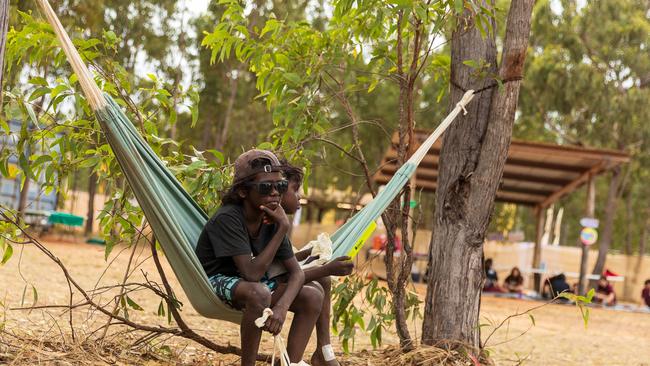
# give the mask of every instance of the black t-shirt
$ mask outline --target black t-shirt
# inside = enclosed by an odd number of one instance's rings
[[[262,224],[257,238],[251,238],[246,227],[242,206],[233,204],[221,206],[213,217],[209,219],[200,235],[195,252],[208,277],[217,274],[232,276],[241,276],[232,257],[239,255],[246,255],[257,256],[271,240],[277,230],[275,224]],[[294,256],[291,243],[286,236],[276,252],[274,259],[282,261]]]

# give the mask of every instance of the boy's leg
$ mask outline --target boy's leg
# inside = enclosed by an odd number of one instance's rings
[[[323,303],[320,315],[316,323],[317,347],[311,359],[311,366],[318,366],[323,365],[330,366],[338,366],[339,364],[337,360],[333,358],[333,352],[331,348],[330,329],[331,297],[331,280],[329,276],[319,278],[317,281],[323,289]],[[327,345],[324,353],[323,347]]]
[[[241,337],[242,358],[241,363],[242,366],[251,366],[255,365],[256,357],[258,351],[262,330],[255,325],[255,320],[261,316],[264,309],[270,306],[272,296],[268,287],[261,283],[249,282],[241,280],[234,289],[232,297],[234,306],[243,310],[243,315],[240,327]]]
[[[303,286],[292,303],[289,309],[294,315],[287,342],[287,352],[291,361],[296,363],[301,361],[306,347],[308,343],[313,329],[321,311],[323,298],[323,289],[316,283],[312,282]],[[272,298],[272,304],[279,300],[286,288],[286,283],[282,283],[273,293]]]

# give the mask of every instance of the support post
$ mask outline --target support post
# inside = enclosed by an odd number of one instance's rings
[[[588,257],[588,246],[584,245],[579,239],[578,244],[582,248],[581,254],[581,258],[580,273],[578,285],[578,293],[582,295],[586,294],[586,286],[588,282],[585,277],[586,277]],[[595,214],[595,185],[594,181],[593,176],[590,176],[588,180],[587,188],[586,217],[594,218]]]
[[[535,244],[533,256],[532,269],[535,270],[539,270],[541,265],[541,256],[542,252],[541,241],[543,234],[543,230],[545,222],[544,209],[542,206],[535,206],[536,223],[536,227]],[[540,293],[541,289],[541,283],[542,273],[534,273],[533,276],[534,288],[536,292]]]

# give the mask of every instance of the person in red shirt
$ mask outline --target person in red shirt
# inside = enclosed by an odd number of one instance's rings
[[[599,303],[607,306],[611,306],[616,304],[616,295],[612,286],[607,279],[606,275],[601,275],[596,288],[595,294],[593,299],[595,303]]]
[[[647,279],[644,284],[644,287],[642,291],[642,299],[643,299],[646,306],[650,307],[650,279]]]

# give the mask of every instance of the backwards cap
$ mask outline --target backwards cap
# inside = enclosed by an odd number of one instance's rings
[[[282,167],[276,155],[267,150],[252,149],[243,153],[236,159],[234,164],[235,170],[234,179],[234,183],[239,183],[246,179],[251,177],[260,172],[274,172],[281,171]]]

